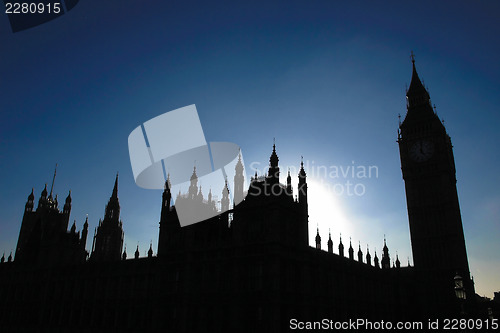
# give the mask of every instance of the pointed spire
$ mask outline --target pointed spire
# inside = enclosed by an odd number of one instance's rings
[[[12,255],[12,251],[11,251],[9,256],[7,260],[9,263],[12,262],[12,258],[13,260]]]
[[[400,268],[400,262],[398,256],[398,254],[396,254],[396,267],[399,268]]]
[[[278,183],[279,181],[279,173],[280,173],[278,165],[279,161],[279,159],[276,152],[276,147],[274,142],[273,147],[273,149],[272,153],[270,157],[270,161],[268,175],[271,180],[271,183]]]
[[[366,259],[366,263],[371,266],[371,256],[369,252],[369,248],[367,243],[367,250]]]
[[[164,187],[165,187],[165,190],[170,190],[171,188],[170,173],[167,174],[167,179],[166,179]]]
[[[152,258],[153,254],[152,244],[152,240],[150,243],[150,247],[148,251],[148,258]]]
[[[115,180],[114,189],[113,187],[112,197],[113,199],[118,198],[118,193],[117,195],[118,189],[118,172],[117,172]]]
[[[71,194],[71,190],[70,189],[67,198],[66,196],[65,203],[70,204],[71,204],[72,200]]]
[[[333,242],[331,238],[331,233],[329,228],[329,239],[327,243],[328,247],[328,251],[329,253],[333,253]]]
[[[351,236],[350,238],[350,246],[348,251],[349,253],[349,258],[350,260],[354,260],[354,249],[353,251]]]
[[[70,230],[70,232],[74,234],[75,232],[76,234],[76,220],[74,220],[74,222]]]
[[[406,94],[408,101],[408,106],[411,107],[421,104],[427,103],[429,106],[430,97],[427,91],[421,81],[418,75],[415,64],[415,58],[412,50],[411,54],[412,66],[412,75],[411,82]]]
[[[299,178],[305,178],[306,176],[305,170],[304,169],[303,156],[301,156],[301,161],[300,165],[301,165],[299,173]]]
[[[126,246],[125,244],[124,250],[122,256],[122,260],[126,260],[127,256],[127,253]]]
[[[140,258],[139,257],[139,246],[138,244],[135,252],[134,257],[136,259]]]
[[[316,249],[321,249],[321,238],[319,234],[319,225],[317,228],[317,234],[315,238],[316,244]]]
[[[360,240],[359,242],[358,249],[358,262],[362,263],[363,261],[363,255],[360,244]]]
[[[236,163],[235,169],[236,173],[242,173],[244,168],[241,156],[241,148],[239,151],[237,165]]]
[[[384,234],[384,245],[383,249],[382,258],[381,262],[382,268],[390,268],[390,259],[389,252],[388,248],[386,244],[386,239]]]
[[[286,189],[286,193],[290,196],[294,195],[293,194],[292,190],[291,179],[290,168],[288,168],[287,182]]]
[[[47,185],[45,182],[45,186],[41,193],[41,198],[45,198],[44,199],[46,198],[48,193],[47,190]]]
[[[190,179],[192,181],[197,179],[196,168],[196,164],[193,169],[193,171],[192,175]]]
[[[340,240],[338,248],[339,250],[339,255],[342,257],[344,257],[344,246],[342,242],[342,238],[340,233]]]
[[[0,263],[4,263],[5,261],[5,252],[4,252],[0,260]]]
[[[34,194],[34,188],[32,188],[32,190],[29,196],[28,197],[28,201],[33,201],[35,197]]]
[[[221,208],[221,212],[225,212],[225,211],[229,210],[230,202],[229,195],[229,191],[227,178],[226,177],[224,187],[222,191]]]
[[[57,163],[56,163],[54,172],[53,179],[52,183],[49,197],[52,198],[54,184],[56,176],[57,167]]]

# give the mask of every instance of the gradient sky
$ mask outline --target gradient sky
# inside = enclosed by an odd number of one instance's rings
[[[275,137],[284,183],[287,166],[297,168],[303,154],[310,188],[310,232],[311,244],[318,224],[325,249],[330,227],[336,250],[340,232],[346,245],[351,237],[354,246],[380,254],[385,233],[392,258],[397,253],[403,265],[412,260],[405,196],[397,143],[398,114],[405,115],[405,86],[411,79],[410,50],[415,52],[417,69],[454,144],[460,202],[471,272],[476,282],[476,292],[490,297],[500,289],[500,250],[499,135],[500,47],[499,1],[383,1],[321,1],[183,1],[131,0],[81,1],[72,11],[44,25],[12,34],[5,14],[0,19],[0,185],[0,252],[15,250],[25,202],[33,186],[37,201],[45,183],[51,184],[55,162],[59,164],[54,190],[61,204],[71,188],[73,203],[70,221],[76,220],[79,231],[88,213],[91,230],[86,247],[90,249],[93,232],[112,192],[115,175],[119,171],[119,195],[128,255],[132,255],[138,243],[143,256],[152,242],[156,253],[161,191],[145,190],[134,185],[126,138],[140,124],[167,111],[195,103],[208,141],[231,141],[241,145],[248,175],[267,166]],[[351,175],[325,178],[317,171],[321,168],[376,167],[377,173],[365,178]],[[347,181],[365,190],[363,195],[347,194]]]

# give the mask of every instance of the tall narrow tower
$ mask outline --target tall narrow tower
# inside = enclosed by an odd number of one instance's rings
[[[301,243],[306,246],[309,246],[308,225],[308,212],[307,191],[307,187],[308,189],[306,178],[306,173],[304,169],[303,159],[301,157],[301,165],[300,170],[298,176],[299,180],[298,181],[298,196],[299,212],[301,216]]]
[[[122,222],[119,218],[120,212],[120,207],[118,197],[118,175],[117,173],[112,194],[106,207],[104,219],[100,221],[94,238],[91,259],[97,261],[119,261],[122,255],[123,237],[123,233]]]
[[[458,272],[464,279],[464,283],[469,299],[474,298],[473,286],[471,282],[456,185],[456,173],[451,140],[444,126],[431,106],[429,93],[421,82],[416,70],[414,57],[412,53],[412,79],[406,95],[407,101],[407,111],[404,121],[399,125],[398,139],[403,177],[405,185],[410,232],[415,269],[425,279],[424,288],[432,294],[436,308],[453,308],[452,304],[455,300],[453,279]]]
[[[234,186],[234,193],[233,200],[234,206],[238,205],[244,198],[244,167],[241,158],[241,151],[238,157],[238,161],[235,167]]]

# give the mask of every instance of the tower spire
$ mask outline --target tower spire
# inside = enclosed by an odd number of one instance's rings
[[[112,194],[112,198],[114,199],[118,199],[118,193],[117,195],[118,187],[118,171],[116,175],[113,191]]]
[[[56,163],[53,177],[50,193],[49,198],[52,198],[54,184],[56,175],[57,167],[57,163]]]
[[[321,238],[319,234],[319,226],[317,226],[317,234],[315,238],[316,244],[316,249],[321,249]]]
[[[269,169],[268,174],[269,184],[273,185],[279,183],[279,178],[280,172],[278,164],[279,164],[279,159],[276,150],[275,140],[273,140],[273,149],[272,153],[270,157]]]
[[[328,248],[328,252],[331,253],[333,253],[333,242],[331,238],[331,233],[329,228],[329,239],[327,243]]]
[[[342,257],[344,257],[344,247],[342,242],[341,233],[340,235],[340,240],[338,248],[339,250],[339,255]]]
[[[420,105],[430,105],[430,98],[429,94],[424,86],[421,81],[418,75],[415,64],[415,57],[412,50],[410,58],[412,62],[412,75],[411,82],[406,94],[407,100],[408,106],[407,104],[408,109]],[[432,106],[430,109],[432,110]]]

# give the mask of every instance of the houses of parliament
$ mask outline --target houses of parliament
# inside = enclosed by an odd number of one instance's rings
[[[86,221],[79,232],[74,223],[68,231],[72,200],[69,192],[60,211],[57,197],[45,187],[35,209],[35,193],[31,192],[27,199],[14,258],[2,258],[0,265],[0,326],[2,332],[285,332],[293,329],[291,322],[319,322],[326,318],[338,321],[362,319],[377,321],[409,321],[466,316],[487,316],[478,312],[473,282],[470,275],[456,185],[456,174],[451,140],[431,105],[429,93],[420,80],[412,58],[412,77],[407,93],[407,113],[399,127],[397,139],[405,188],[414,265],[403,266],[398,260],[392,265],[386,240],[380,259],[331,237],[325,242],[317,229],[314,248],[309,246],[307,174],[302,162],[298,176],[298,187],[294,192],[289,171],[286,184],[280,184],[279,156],[273,144],[267,175],[252,177],[248,190],[244,188],[244,166],[239,159],[235,169],[233,202],[230,201],[227,181],[224,187],[219,212],[210,192],[205,200],[197,183],[196,167],[191,177],[188,193],[178,195],[174,203],[168,178],[161,199],[158,246],[155,252],[151,246],[146,257],[139,257],[138,248],[133,258],[128,258],[123,248],[123,223],[120,219],[117,175],[104,215],[95,229],[90,252],[86,248],[90,222]],[[182,228],[175,207],[197,205],[196,211],[212,212],[212,218]]]

